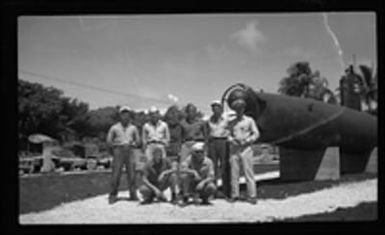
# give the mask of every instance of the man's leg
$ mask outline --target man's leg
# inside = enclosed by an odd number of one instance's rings
[[[179,161],[180,163],[184,162],[188,155],[187,151],[188,152],[187,142],[184,142],[181,146],[180,157]]]
[[[143,200],[142,202],[143,204],[150,203],[152,202],[155,196],[155,194],[152,189],[145,185],[141,185],[139,188],[139,192],[141,193]]]
[[[120,181],[121,173],[123,165],[123,155],[121,151],[122,150],[121,147],[114,147],[113,152],[112,168],[111,185],[111,190],[109,195],[110,203],[112,203],[117,200],[116,199],[118,192],[119,185]]]
[[[177,177],[176,173],[170,173],[172,174],[168,175],[158,182],[159,188],[162,192],[166,190],[168,188],[170,188],[171,194],[171,202],[175,202],[177,198],[176,199],[177,185]]]
[[[216,150],[217,150],[217,140],[212,140],[209,142],[208,151],[208,157],[213,161],[215,173],[215,184],[216,182],[216,181],[219,177],[218,158],[218,154]]]
[[[145,154],[147,158],[147,162],[151,161],[152,157],[153,148],[154,148],[153,144],[149,144],[146,146],[145,153]]]
[[[227,140],[223,139],[217,141],[216,148],[217,146],[217,151],[218,159],[220,163],[219,172],[220,177],[222,180],[222,193],[223,191],[225,197],[229,195],[230,187],[229,183],[231,179],[230,178],[230,172],[226,172],[229,168],[229,159],[227,151]]]
[[[127,181],[130,194],[130,199],[133,200],[137,200],[136,190],[135,173],[135,157],[133,149],[129,148],[125,148],[124,155],[125,153],[125,165],[127,177]]]
[[[203,204],[208,204],[209,202],[208,200],[210,196],[214,195],[215,194],[217,189],[216,185],[212,182],[210,182],[206,184],[201,191],[196,191],[198,192]]]
[[[135,181],[135,185],[138,186],[142,184],[142,175],[145,164],[147,160],[147,158],[145,157],[143,152],[141,148],[134,148],[133,151],[135,162],[135,177],[134,175]]]
[[[157,148],[158,147],[161,149],[162,153],[162,157],[164,158],[168,157],[167,156],[165,145],[161,144],[157,144]]]
[[[170,187],[171,195],[171,200],[172,202],[176,202],[178,200],[179,188],[179,182],[177,173],[172,173],[169,177],[169,183],[168,183]]]
[[[191,153],[191,151],[192,145],[196,142],[192,141],[187,141],[182,144],[181,149],[180,163],[184,162]]]
[[[256,186],[254,178],[253,161],[252,162],[253,157],[253,153],[251,147],[249,147],[242,151],[242,153],[240,155],[242,163],[244,170],[247,186],[248,198],[251,199],[255,200],[256,196]]]
[[[183,195],[182,195],[184,203],[185,202],[187,202],[192,193],[191,186],[193,182],[193,177],[191,175],[187,174],[181,174],[180,176],[182,191]]]
[[[234,147],[231,147],[231,151],[230,149],[231,154],[230,158],[231,174],[231,198],[236,199],[237,197],[238,199],[240,195],[239,188],[239,163],[239,157],[237,151],[238,150]]]

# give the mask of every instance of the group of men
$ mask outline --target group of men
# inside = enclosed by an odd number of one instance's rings
[[[253,205],[257,203],[257,194],[252,161],[253,155],[251,146],[260,135],[254,120],[244,114],[246,105],[245,100],[239,98],[230,104],[230,108],[235,111],[234,117],[230,118],[223,113],[223,105],[218,101],[212,101],[211,106],[213,113],[209,120],[203,121],[197,118],[197,108],[191,104],[187,105],[185,118],[171,128],[162,120],[158,110],[153,106],[149,111],[149,121],[143,125],[141,136],[136,126],[131,123],[131,110],[125,106],[119,109],[120,121],[111,127],[107,136],[107,141],[113,152],[111,191],[109,195],[109,203],[111,204],[117,201],[118,188],[123,165],[126,170],[130,194],[130,200],[138,200],[136,193],[137,188],[142,196],[141,204],[151,203],[155,200],[162,201],[168,201],[163,192],[169,188],[171,193],[171,203],[182,205],[187,205],[191,199],[196,203],[205,204],[210,204],[210,199],[218,197],[224,197],[230,202],[241,200],[240,195],[239,182],[240,172],[242,167],[246,179],[247,187],[247,196],[245,200]],[[135,182],[135,166],[134,151],[141,146],[148,160],[141,172],[141,180],[138,188]],[[169,142],[173,137],[179,139],[180,146],[173,148],[177,158],[170,158],[168,148],[173,144]],[[222,189],[230,191],[230,195],[226,196],[223,192],[217,190],[220,177],[222,181]],[[230,172],[225,171],[230,168]]]

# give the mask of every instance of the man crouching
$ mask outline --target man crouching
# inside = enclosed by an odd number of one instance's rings
[[[182,164],[182,168],[180,172],[180,176],[182,181],[182,187],[183,199],[182,206],[187,204],[190,197],[192,196],[195,202],[196,203],[200,203],[204,205],[209,205],[209,198],[216,193],[216,187],[214,183],[215,175],[213,164],[212,160],[205,156],[204,149],[204,143],[197,142],[193,145],[191,155]]]
[[[172,167],[170,160],[162,156],[163,152],[161,148],[155,147],[152,153],[152,158],[145,166],[143,170],[142,180],[142,184],[139,188],[139,192],[140,192],[143,198],[142,204],[147,204],[152,203],[155,198],[159,201],[168,201],[163,192],[170,186],[171,191],[171,202],[176,204],[176,192],[177,180],[176,171],[175,167]]]

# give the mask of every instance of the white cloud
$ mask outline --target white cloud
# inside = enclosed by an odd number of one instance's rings
[[[178,100],[178,96],[177,98],[176,96],[172,94],[168,94],[168,98],[173,101],[176,102],[178,102],[179,98]]]
[[[255,21],[248,22],[246,26],[240,30],[235,33],[231,35],[231,38],[237,41],[237,43],[249,49],[253,52],[258,52],[260,48],[259,49],[260,44],[266,41],[266,37],[262,31],[257,28],[258,24],[258,21],[254,20]]]

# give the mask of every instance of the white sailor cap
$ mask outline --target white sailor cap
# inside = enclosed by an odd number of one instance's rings
[[[196,143],[192,146],[192,150],[195,151],[203,151],[204,149],[204,143],[202,142],[198,142]]]
[[[159,112],[158,108],[154,106],[151,106],[148,112],[151,113],[155,113]]]
[[[217,105],[218,106],[222,107],[222,103],[218,100],[213,100],[210,105],[213,106]]]
[[[127,106],[122,106],[121,108],[120,106],[119,113],[121,113],[125,111],[129,112],[133,110],[129,107]]]

